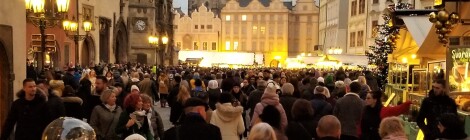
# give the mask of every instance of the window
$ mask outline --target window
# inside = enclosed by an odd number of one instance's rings
[[[253,26],[253,32],[252,30],[253,34],[256,34],[257,32],[257,28],[258,30],[257,26]]]
[[[312,16],[308,16],[308,18],[307,16],[308,20],[307,18],[308,22],[312,22]]]
[[[359,0],[359,14],[363,14],[365,11],[365,0]]]
[[[242,25],[241,29],[241,33],[244,34],[246,34],[247,28],[246,30],[246,25]]]
[[[226,31],[225,29],[226,34],[230,34],[230,30],[231,30],[230,26],[226,26]]]
[[[265,15],[261,15],[260,18],[261,21],[265,21]]]
[[[278,20],[281,21],[283,20],[283,16],[282,15],[278,15]]]
[[[355,40],[356,42],[355,36],[355,32],[351,32],[350,35],[350,47],[355,47]]]
[[[352,1],[351,6],[351,16],[355,16],[356,15],[357,5],[357,0],[353,0],[355,1]]]
[[[257,19],[257,15],[253,15],[253,21],[256,21]]]
[[[195,25],[194,29],[198,29],[198,25]]]
[[[262,40],[259,45],[259,50],[261,51],[265,51],[265,44]]]
[[[464,43],[461,43],[465,46],[466,46],[470,45],[470,37],[469,36],[465,36],[462,38],[462,42]]]
[[[233,29],[233,33],[236,34],[238,34],[239,30],[239,26],[236,24],[235,24]]]
[[[372,20],[372,28],[371,37],[373,38],[377,37],[378,31],[378,27],[379,29],[378,24],[378,20],[374,20],[373,22]]]
[[[207,29],[212,29],[212,25],[207,25]]]
[[[260,31],[262,35],[263,34],[264,36],[265,32],[265,27],[260,27]]]
[[[278,48],[274,47],[274,43],[271,41],[269,42],[268,51],[277,51],[277,49]]]
[[[237,41],[235,41],[234,44],[233,50],[238,50],[238,45],[239,45]]]
[[[178,25],[174,25],[173,27],[175,30],[178,29]]]
[[[206,27],[203,25],[201,25],[201,29],[204,29]]]
[[[274,24],[270,24],[269,26],[269,30],[268,31],[269,35],[274,36],[275,32],[275,25]]]
[[[208,43],[207,42],[203,42],[203,50],[207,51],[208,49]]]
[[[226,41],[225,45],[225,49],[228,50],[230,50],[230,45],[231,45],[230,41]]]
[[[270,19],[269,20],[273,21],[275,17],[275,15],[270,15]]]
[[[90,23],[95,23],[94,20],[95,20],[94,15],[94,7],[90,5],[82,4],[83,8],[82,6],[83,9],[82,10],[83,13],[80,15],[82,15],[82,19],[90,18],[88,19],[92,22]],[[92,30],[94,30],[94,26],[93,25]],[[82,27],[83,29],[83,26]]]
[[[216,42],[212,42],[212,43],[211,47],[213,51],[217,50],[217,43]]]
[[[238,15],[234,15],[233,17],[233,21],[238,21],[239,20]]]
[[[358,47],[362,47],[364,44],[363,45],[364,41],[364,31],[358,31],[357,34],[357,45]]]
[[[197,42],[193,42],[193,50],[199,50],[198,45],[198,43]]]
[[[247,19],[247,15],[242,15],[242,21],[246,21]]]
[[[378,4],[379,2],[379,0],[373,0],[373,4]]]
[[[230,15],[226,15],[225,17],[226,21],[231,21],[231,16]]]

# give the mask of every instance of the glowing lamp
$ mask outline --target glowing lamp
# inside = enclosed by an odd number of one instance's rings
[[[58,12],[63,13],[64,13],[68,12],[69,4],[70,1],[68,0],[56,0],[57,8]]]

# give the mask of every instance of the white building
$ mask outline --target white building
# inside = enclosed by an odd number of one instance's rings
[[[333,50],[338,49],[342,50],[342,54],[346,50],[348,37],[347,33],[348,27],[348,14],[349,12],[348,1],[342,0],[320,0],[320,13],[319,36],[319,40],[320,48],[316,48],[326,54],[330,53],[329,50]]]

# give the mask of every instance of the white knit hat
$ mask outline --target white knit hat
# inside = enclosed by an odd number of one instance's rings
[[[137,134],[133,134],[129,136],[124,139],[125,140],[146,140],[146,138],[141,135]]]
[[[136,85],[132,85],[131,88],[131,92],[132,90],[136,90],[140,91],[140,90]]]
[[[319,77],[318,76],[317,81],[320,82],[324,83],[324,78],[323,77]]]

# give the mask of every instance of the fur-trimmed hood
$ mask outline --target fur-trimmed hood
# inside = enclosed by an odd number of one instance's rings
[[[62,100],[65,104],[65,102],[74,103],[79,103],[81,106],[83,104],[83,100],[81,98],[77,97],[62,97]]]
[[[231,103],[226,103],[222,104],[218,103],[216,105],[216,109],[215,111],[217,116],[223,121],[228,122],[232,121],[236,119],[241,115],[242,115],[243,109],[243,107],[241,106],[233,107]]]

